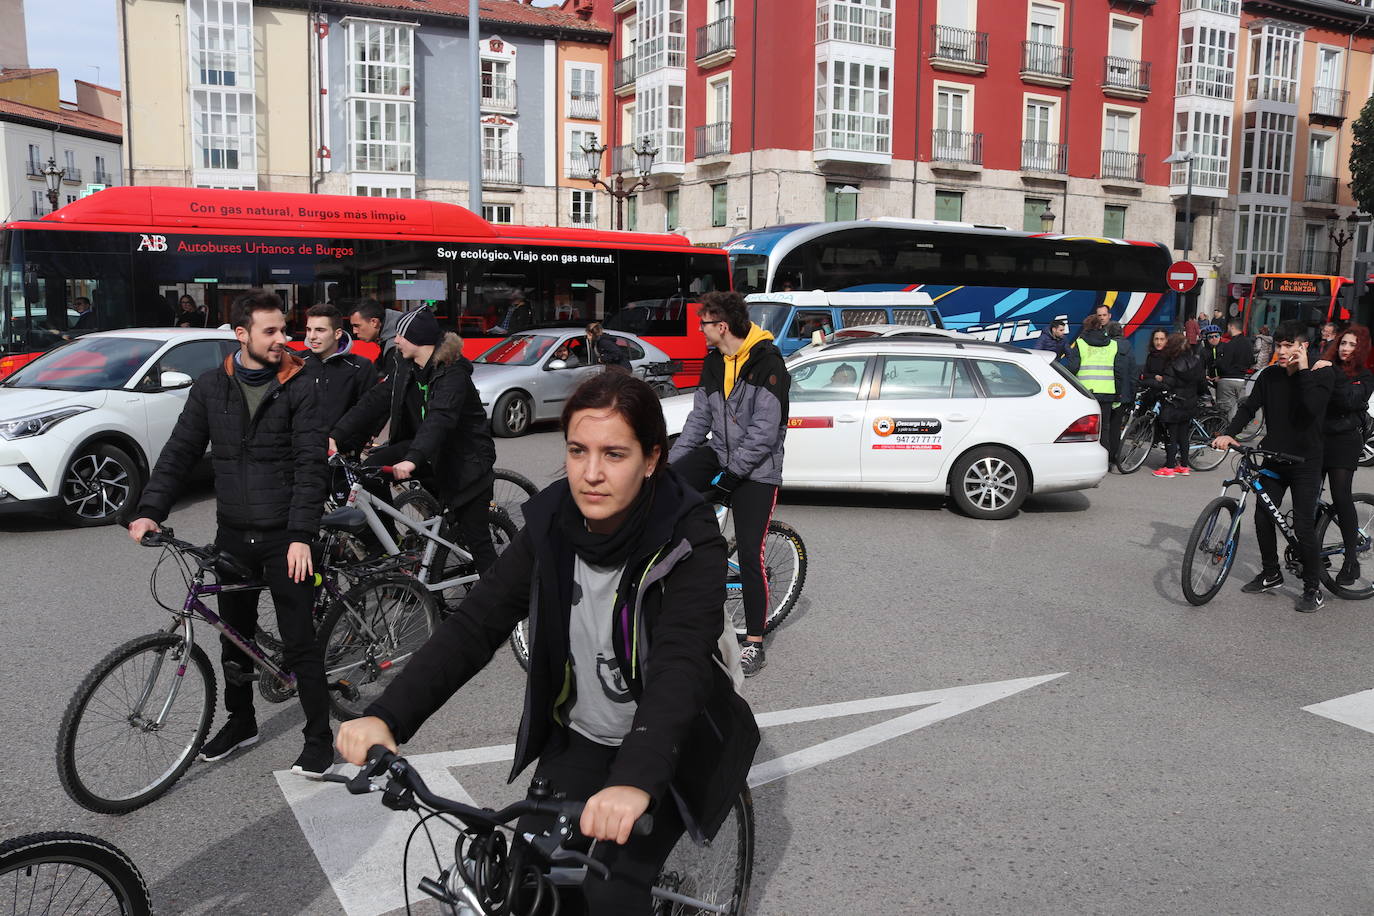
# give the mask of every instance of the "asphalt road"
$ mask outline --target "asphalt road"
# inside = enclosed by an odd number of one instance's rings
[[[1186,479],[1111,476],[1099,490],[1031,499],[1016,519],[979,523],[954,514],[939,499],[878,496],[785,496],[777,513],[803,533],[811,568],[800,606],[769,643],[769,666],[745,688],[757,713],[939,690],[946,694],[850,707],[848,716],[797,715],[766,728],[757,760],[785,774],[755,789],[758,852],[749,911],[762,914],[1365,913],[1373,911],[1374,735],[1301,709],[1373,687],[1370,605],[1333,599],[1318,614],[1294,614],[1292,583],[1279,595],[1252,597],[1238,591],[1257,559],[1249,527],[1233,579],[1210,606],[1195,609],[1183,601],[1178,584],[1181,547],[1198,509],[1221,485],[1220,470]],[[72,804],[57,784],[53,747],[63,709],[80,679],[110,647],[164,623],[147,590],[157,552],[137,547],[115,529],[75,531],[11,519],[0,521],[0,614],[9,660],[0,666],[0,727],[11,777],[0,810],[0,835],[69,828],[102,835],[124,848],[142,867],[161,913],[339,913],[343,907],[305,832],[275,776],[299,751],[300,713],[293,703],[259,710],[265,741],[225,764],[197,764],[164,799],[122,818],[95,815]],[[504,652],[406,748],[417,754],[508,744],[519,715],[521,673]],[[560,468],[560,439],[548,431],[499,445],[500,463],[547,483]],[[454,768],[464,787],[485,804],[514,800],[524,787],[504,787],[504,764]],[[186,497],[172,519],[182,537],[212,537],[212,500],[203,484]],[[983,704],[958,687],[1062,674]],[[375,886],[399,891],[400,861]],[[947,717],[931,701],[977,706]],[[1355,489],[1374,490],[1374,474],[1361,470]],[[375,829],[395,815],[376,805]]]

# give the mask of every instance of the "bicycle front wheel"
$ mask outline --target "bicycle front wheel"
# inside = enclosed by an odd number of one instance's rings
[[[1195,419],[1189,426],[1189,464],[1194,470],[1209,471],[1218,466],[1225,458],[1227,452],[1211,448],[1210,442],[1224,432],[1227,425],[1225,417],[1219,414],[1208,414]]]
[[[434,601],[427,590],[412,578],[402,575],[387,575],[361,583],[333,602],[320,631],[320,639],[324,646],[326,674],[332,709],[340,720],[356,719],[379,695],[432,633],[437,621]]]
[[[1371,540],[1374,536],[1374,493],[1356,493],[1352,496],[1356,515],[1357,530],[1354,537],[1358,544],[1354,556],[1347,554],[1344,535],[1334,507],[1324,503],[1316,523],[1316,535],[1321,551],[1320,577],[1325,587],[1338,597],[1349,600],[1363,600],[1374,596],[1374,561],[1371,557]],[[1343,571],[1353,574],[1353,580],[1340,585],[1336,581]]]
[[[1184,552],[1182,567],[1182,590],[1188,602],[1198,607],[1211,600],[1221,588],[1233,565],[1238,544],[1239,533],[1233,530],[1239,509],[1237,501],[1230,497],[1218,497],[1207,505],[1193,527]]]
[[[89,810],[111,814],[125,813],[148,803],[165,793],[191,764],[204,741],[212,722],[217,685],[208,657],[198,644],[187,653],[184,638],[170,633],[154,633],[131,640],[108,654],[84,679],[65,711],[57,741],[57,769],[62,786],[73,800]]]
[[[495,468],[492,505],[505,511],[518,530],[524,527],[523,507],[528,500],[539,492],[539,488],[527,477],[509,469]]]
[[[763,633],[769,634],[785,619],[795,606],[805,582],[807,570],[807,553],[801,537],[791,526],[777,520],[769,521],[762,550],[762,563],[768,601]],[[737,545],[733,540],[729,546],[727,578],[726,609],[734,623],[737,635],[743,636],[747,630]]]
[[[736,798],[728,815],[714,838],[704,846],[697,846],[685,833],[670,853],[655,881],[652,913],[656,916],[699,916],[705,912],[701,907],[667,897],[663,891],[722,908],[714,911],[734,916],[745,913],[754,857],[754,822],[752,796],[747,787]]]
[[[1132,418],[1124,429],[1118,453],[1117,467],[1122,475],[1133,473],[1144,464],[1153,447],[1155,418],[1153,413],[1143,413]]]
[[[110,913],[125,916],[149,916],[151,909],[150,895],[142,875],[129,857],[112,844],[93,836],[68,832],[45,832],[18,837],[0,844],[0,910],[6,907],[5,901],[13,901],[13,913],[71,914],[75,916],[105,916]]]

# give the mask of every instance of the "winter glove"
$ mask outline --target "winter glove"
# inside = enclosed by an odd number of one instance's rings
[[[726,471],[720,471],[711,481],[711,486],[723,497],[729,497],[736,488],[742,482],[742,478],[732,472]]]

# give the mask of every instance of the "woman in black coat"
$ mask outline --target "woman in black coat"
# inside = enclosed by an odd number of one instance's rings
[[[1160,414],[1166,430],[1166,457],[1164,465],[1153,473],[1158,477],[1187,476],[1191,473],[1189,466],[1189,434],[1191,423],[1197,411],[1199,385],[1205,376],[1205,357],[1196,350],[1188,347],[1185,334],[1177,332],[1169,336],[1163,353],[1166,366],[1163,376],[1163,401]]]
[[[711,508],[667,466],[666,430],[658,399],[646,383],[625,373],[597,373],[575,391],[562,410],[566,475],[525,504],[526,528],[362,717],[340,726],[337,744],[346,761],[361,764],[374,743],[396,749],[492,658],[526,614],[531,642],[527,684],[511,779],[537,758],[536,776],[546,778],[554,794],[588,801],[579,825],[583,835],[600,841],[592,853],[610,868],[610,879],[586,881],[582,890],[591,913],[635,916],[651,912],[651,884],[685,829],[695,837],[713,837],[745,782],[758,740],[757,724],[725,666],[739,656],[724,617],[726,546]],[[649,836],[630,836],[631,825],[646,811],[654,812]],[[516,829],[539,831],[548,826],[532,818]]]
[[[1324,426],[1323,470],[1327,477],[1331,501],[1337,512],[1346,550],[1344,563],[1336,578],[1337,585],[1353,585],[1361,575],[1356,553],[1359,541],[1358,520],[1352,496],[1352,483],[1364,442],[1363,421],[1374,386],[1374,375],[1366,366],[1371,347],[1370,332],[1365,326],[1352,325],[1331,343],[1312,369],[1334,366],[1336,383],[1328,405]]]
[[[1168,363],[1165,352],[1168,338],[1168,333],[1160,328],[1152,332],[1148,352],[1138,379],[1139,384],[1138,389],[1142,394],[1141,400],[1144,407],[1153,407],[1154,403],[1163,387],[1164,376]]]

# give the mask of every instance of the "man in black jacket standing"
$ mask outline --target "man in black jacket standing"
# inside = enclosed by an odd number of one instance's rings
[[[462,342],[455,333],[442,334],[432,311],[424,308],[405,313],[397,323],[396,358],[388,375],[364,395],[357,405],[334,424],[329,444],[330,449],[357,450],[390,421],[390,444],[371,450],[366,461],[373,465],[392,465],[395,479],[402,480],[415,476],[443,501],[460,540],[471,552],[483,571],[497,559],[486,518],[493,494],[495,450],[490,431],[490,423],[472,379],[472,364],[461,355]]]
[[[1254,365],[1254,348],[1251,339],[1243,334],[1242,323],[1239,318],[1232,318],[1228,324],[1230,338],[1219,348],[1215,365],[1216,385],[1216,407],[1224,412],[1229,422],[1234,415],[1243,393],[1248,372]]]
[[[322,648],[317,645],[312,617],[313,565],[310,545],[316,535],[326,493],[325,439],[317,408],[315,387],[301,360],[287,349],[283,305],[278,295],[257,288],[239,297],[232,306],[230,322],[241,345],[240,350],[195,381],[182,413],[151,475],[128,533],[138,542],[167,518],[181,485],[209,446],[215,481],[218,530],[215,544],[238,559],[265,580],[272,595],[285,648],[283,665],[296,674],[299,701],[306,715],[305,746],[292,769],[322,774],[334,761]],[[259,740],[253,703],[252,664],[237,646],[221,637],[227,723],[201,750],[201,760],[218,760]],[[219,597],[220,617],[237,632],[251,639],[256,631],[257,594],[245,591]]]
[[[336,307],[326,304],[319,304],[310,308],[307,314],[305,342],[309,356],[306,362],[316,382],[322,425],[327,431],[377,383],[377,366],[366,358],[350,352],[351,341],[342,327],[343,317]]]

